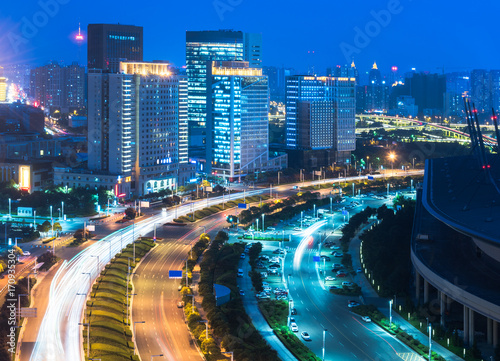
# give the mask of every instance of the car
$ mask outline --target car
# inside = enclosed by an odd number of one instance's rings
[[[267,292],[271,292],[271,287],[267,286],[266,286],[262,288],[264,289],[263,290]]]
[[[269,283],[264,281],[265,282],[262,282],[263,287],[268,286],[269,286]]]
[[[350,308],[356,307],[361,305],[358,302],[354,301],[349,301],[348,306]]]
[[[269,269],[268,272],[269,274],[273,274],[274,275],[278,274],[278,269],[276,269],[272,268],[274,269]]]
[[[180,301],[178,302],[177,303],[177,307],[179,308],[183,308],[184,306],[184,301]]]
[[[358,268],[357,268],[356,272],[358,273],[362,273],[363,272],[361,267],[360,267]]]
[[[329,261],[332,259],[330,257],[325,255],[321,255],[321,259],[324,259],[325,261]]]
[[[178,291],[181,291],[183,287],[184,286],[180,285],[178,287]]]
[[[310,341],[311,339],[309,334],[307,333],[309,332],[304,331],[301,333],[301,337],[306,341]]]
[[[296,189],[298,189],[298,186],[293,186],[294,191]]]
[[[262,255],[258,258],[265,261],[269,261],[269,256],[265,255]]]
[[[285,295],[277,295],[276,298],[276,300],[283,300],[287,299],[287,296]]]
[[[264,299],[270,299],[270,296],[266,294],[262,294],[257,298]]]
[[[268,276],[267,272],[262,272],[260,273],[262,278],[264,278],[264,279],[268,277]]]
[[[246,256],[245,253],[242,253],[240,256],[241,259],[245,259]]]
[[[292,331],[293,332],[297,332],[299,331],[298,327],[296,323],[291,323],[290,328]]]
[[[271,269],[273,268],[277,269],[282,267],[278,264],[276,263],[274,263],[270,265],[267,267]]]
[[[292,308],[291,311],[291,315],[297,315],[297,311],[296,308]]]
[[[334,245],[330,246],[330,249],[333,250],[339,250],[340,248],[340,247],[336,245]]]
[[[337,271],[343,268],[343,265],[338,263],[334,263],[332,266],[332,270]]]
[[[301,231],[301,228],[300,227],[296,227],[292,230],[297,231]]]
[[[30,252],[28,251],[22,251],[23,255],[26,256],[30,256]]]
[[[245,291],[244,290],[240,290],[239,292],[240,296],[244,296],[245,295]]]
[[[364,316],[361,318],[364,322],[369,323],[371,322],[371,318],[368,316]]]
[[[296,322],[296,321],[294,317],[290,317],[290,322],[293,323],[291,322]]]
[[[339,278],[342,278],[347,276],[346,273],[342,272],[337,272],[336,276]]]
[[[332,276],[328,276],[324,279],[327,281],[332,281],[336,280],[336,278]]]
[[[342,281],[342,286],[345,287],[353,287],[354,285],[354,283],[352,282],[344,281],[343,283]]]
[[[337,252],[335,252],[333,253],[334,257],[343,257],[343,253]]]
[[[330,288],[328,289],[332,290],[339,289],[339,287],[334,285],[328,287]]]
[[[273,257],[273,259],[272,257],[270,261],[273,265],[274,263],[279,264],[280,262],[280,258],[278,257]]]

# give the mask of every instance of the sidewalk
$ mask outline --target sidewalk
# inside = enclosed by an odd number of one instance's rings
[[[365,300],[365,304],[374,304],[386,317],[390,318],[389,299],[385,299],[378,296],[369,281],[363,273],[359,273],[354,277],[356,282],[362,289],[362,293]],[[400,325],[401,328],[424,345],[428,346],[428,335],[422,333],[396,312],[392,311],[392,317],[394,322]],[[353,269],[356,269],[361,266],[360,257],[360,246],[361,242],[359,236],[374,223],[371,223],[359,231],[349,244],[349,252],[352,256]],[[449,361],[463,361],[463,358],[459,357],[453,353],[437,343],[433,342],[432,346],[432,350]]]
[[[243,302],[245,309],[251,320],[256,330],[258,330],[262,336],[271,347],[272,348],[277,351],[279,358],[284,361],[295,361],[297,360],[293,355],[283,344],[270,327],[261,312],[258,306],[258,302],[255,296],[250,277],[248,274],[251,270],[249,263],[248,264],[248,258],[242,261],[242,266],[244,275],[243,278],[238,278],[238,286],[245,291],[245,295],[243,298]]]

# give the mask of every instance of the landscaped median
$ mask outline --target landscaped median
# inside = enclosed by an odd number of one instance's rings
[[[277,300],[267,300],[263,301],[259,301],[259,307],[266,320],[273,331],[282,342],[299,361],[320,361],[321,359],[316,356],[307,346],[302,343],[295,333],[292,332],[287,325],[288,311],[288,302],[283,300],[275,301]]]
[[[193,217],[193,212],[187,214],[187,215],[179,217],[173,220],[180,223],[193,222],[202,219],[216,213],[232,208],[237,207],[241,203],[253,203],[257,202],[261,200],[266,200],[270,198],[268,195],[263,195],[261,196],[249,196],[244,199],[240,198],[231,200],[222,204],[213,205],[194,212],[194,220]]]
[[[127,294],[128,258],[133,258],[133,245],[129,244],[121,253],[117,254],[101,273],[92,288],[85,312],[85,322],[90,322],[90,358],[98,358],[105,361],[139,360],[138,356],[134,356],[134,345],[132,341],[132,334],[130,328],[130,321],[127,317],[127,307],[130,303],[130,298]],[[136,241],[135,250],[136,257],[130,265],[133,270],[137,262],[149,252],[155,245],[151,238],[143,238]],[[86,355],[87,351],[87,325],[83,331],[83,345]],[[132,288],[129,283],[128,292],[131,293]]]

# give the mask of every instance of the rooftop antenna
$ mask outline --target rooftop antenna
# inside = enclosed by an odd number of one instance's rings
[[[75,37],[75,39],[78,45],[78,54],[77,61],[78,59],[78,64],[80,64],[81,58],[81,48],[82,44],[84,41],[84,37],[81,33],[81,25],[79,22],[79,26],[78,33]]]

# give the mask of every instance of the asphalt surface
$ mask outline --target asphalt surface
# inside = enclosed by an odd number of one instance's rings
[[[321,357],[323,348],[323,329],[327,330],[325,336],[325,360],[367,360],[376,361],[401,360],[401,355],[410,353],[408,348],[374,324],[363,322],[360,316],[353,314],[347,306],[348,300],[353,299],[361,302],[359,298],[335,295],[322,287],[313,257],[317,254],[318,233],[327,229],[322,227],[318,232],[314,232],[312,236],[305,239],[301,246],[294,241],[289,245],[298,247],[296,253],[287,256],[285,266],[285,274],[291,274],[290,281],[290,295],[293,299],[297,313],[295,317],[299,330],[298,337],[302,331],[307,331],[311,337],[311,341],[303,341],[311,350]],[[365,205],[354,210],[359,211],[367,205],[377,207],[381,205],[382,201],[371,201],[364,197]],[[341,223],[341,217],[337,212],[336,224]],[[333,275],[330,271],[331,265],[327,264],[327,272]],[[331,264],[336,260],[332,258]]]

